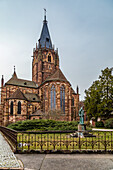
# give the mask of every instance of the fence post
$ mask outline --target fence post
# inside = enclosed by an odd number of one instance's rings
[[[80,136],[80,132],[78,133],[79,135],[79,150],[81,150],[81,145]]]
[[[105,153],[107,148],[105,147],[107,147],[106,144],[107,144],[106,139],[106,131],[105,134],[105,142],[104,140],[105,148]]]

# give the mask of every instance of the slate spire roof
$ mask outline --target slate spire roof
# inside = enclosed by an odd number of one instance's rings
[[[45,13],[44,18],[43,25],[40,37],[41,38],[37,41],[39,41],[38,47],[42,46],[40,47],[43,48],[46,46],[46,48],[52,49],[52,44],[49,32],[47,24],[46,15]]]

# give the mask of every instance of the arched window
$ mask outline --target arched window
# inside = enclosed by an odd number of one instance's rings
[[[44,89],[44,93],[43,104],[43,110],[45,113],[46,101],[46,96],[47,88]]]
[[[48,55],[48,62],[51,62],[51,57],[52,56]]]
[[[13,101],[11,101],[10,108],[10,114],[13,115]]]
[[[72,106],[74,106],[74,97],[72,97]]]
[[[21,114],[21,102],[19,100],[18,105],[18,114]]]
[[[51,109],[55,109],[56,107],[56,94],[55,87],[56,86],[52,85],[51,90]]]
[[[35,105],[35,110],[36,112],[37,108]]]
[[[64,86],[61,86],[60,91],[60,105],[61,109],[65,114],[65,90]]]

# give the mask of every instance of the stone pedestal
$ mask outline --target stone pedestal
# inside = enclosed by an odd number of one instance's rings
[[[78,124],[78,131],[85,131],[86,129],[86,125],[84,124]]]
[[[87,131],[86,130],[86,125],[84,124],[78,124],[78,131],[70,135],[70,137],[74,137],[78,138],[78,137],[82,138],[87,137],[96,137],[96,136],[92,134]]]
[[[78,137],[84,137],[84,132],[86,129],[86,125],[84,124],[78,124]]]

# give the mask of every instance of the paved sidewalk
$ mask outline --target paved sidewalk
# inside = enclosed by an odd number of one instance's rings
[[[25,170],[113,170],[113,155],[111,154],[16,154],[16,157],[21,160],[22,160],[23,164],[24,164]]]
[[[21,166],[14,154],[11,149],[9,145],[4,138],[0,132],[0,169],[21,169]]]

